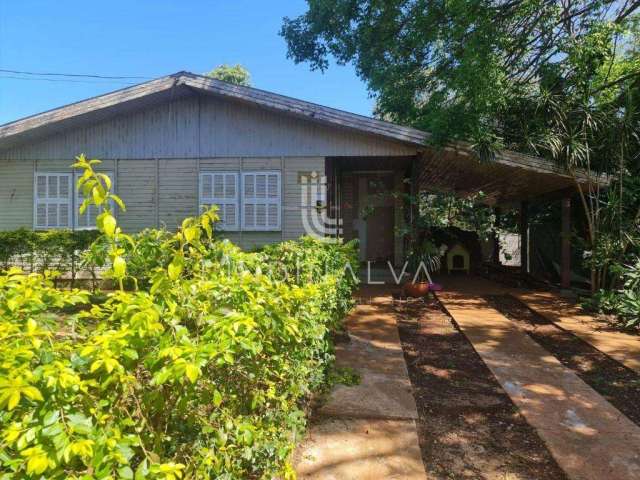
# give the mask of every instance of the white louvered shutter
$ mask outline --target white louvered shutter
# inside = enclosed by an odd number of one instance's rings
[[[232,172],[207,172],[200,174],[200,203],[203,207],[208,208],[213,205],[217,205],[220,221],[218,228],[231,231],[239,229],[239,202],[238,173]]]
[[[77,182],[82,173],[77,171],[74,175],[74,183],[73,187],[75,192],[74,219],[76,229],[92,229],[96,228],[96,218],[101,209],[100,210],[94,205],[89,205],[81,215],[79,209],[84,199],[82,192],[77,189]],[[113,172],[98,172],[106,175],[111,179],[112,187],[112,193],[114,193],[115,184]],[[116,205],[111,201],[110,208],[113,213]]]
[[[34,227],[38,229],[57,228],[70,228],[72,188],[71,181],[72,179],[71,174],[61,173],[35,173],[34,212]]]
[[[243,230],[269,231],[280,230],[281,226],[281,176],[280,172],[243,172],[243,220]]]

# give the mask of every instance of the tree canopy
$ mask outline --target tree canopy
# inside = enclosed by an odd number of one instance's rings
[[[246,68],[239,64],[233,65],[222,64],[213,69],[212,71],[206,74],[207,76],[230,83],[245,86],[251,86],[250,75],[249,71]]]
[[[535,124],[522,129],[521,119],[534,120],[531,113],[542,93],[588,96],[604,92],[610,101],[615,95],[614,88],[637,82],[639,70],[632,33],[635,29],[634,14],[640,5],[639,1],[546,0],[308,0],[308,11],[297,18],[285,18],[281,32],[288,44],[288,55],[297,62],[309,62],[312,69],[327,69],[331,55],[341,64],[353,62],[377,100],[377,115],[430,131],[436,140],[462,138],[485,142],[516,144],[521,150],[534,132]]]

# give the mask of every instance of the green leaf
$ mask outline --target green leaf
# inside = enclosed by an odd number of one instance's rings
[[[124,278],[126,273],[126,261],[120,256],[118,256],[114,259],[113,264],[113,268],[114,276],[119,279]]]
[[[121,479],[130,480],[134,479],[134,474],[132,470],[129,466],[124,466],[118,470],[118,474]]]
[[[116,219],[109,213],[105,211],[102,221],[102,226],[104,233],[110,237],[114,235],[117,224]]]
[[[200,374],[200,370],[198,366],[192,363],[186,365],[185,372],[186,375],[191,382],[191,383],[195,383]]]
[[[168,275],[170,279],[175,281],[179,278],[183,268],[183,259],[180,255],[176,255],[168,267]]]
[[[213,403],[215,407],[219,407],[221,404],[223,400],[222,394],[221,394],[219,390],[216,389],[213,394]]]

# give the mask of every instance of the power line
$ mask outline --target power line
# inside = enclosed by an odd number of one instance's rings
[[[116,80],[108,81],[110,80],[104,81],[78,80],[71,79],[49,78],[30,78],[8,75],[0,75],[0,79],[24,80],[29,81],[40,81],[57,82],[72,83],[95,84],[115,84],[136,85],[136,82],[127,82]]]
[[[22,75],[45,76],[72,77],[79,77],[101,79],[119,80],[136,79],[150,79],[153,77],[139,76],[111,76],[92,74],[83,74],[65,73],[35,72],[12,70],[4,69],[0,69],[0,73],[18,74]]]

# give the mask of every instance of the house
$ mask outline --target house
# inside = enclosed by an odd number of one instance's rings
[[[71,162],[80,153],[103,160],[100,169],[112,177],[116,190],[128,207],[116,215],[124,230],[133,232],[149,227],[176,227],[184,217],[197,214],[202,205],[219,204],[223,234],[246,249],[298,237],[306,233],[335,233],[348,239],[358,237],[361,243],[361,259],[402,263],[405,244],[396,233],[412,217],[401,198],[387,193],[422,188],[452,191],[464,195],[483,190],[490,205],[519,204],[547,195],[567,196],[575,181],[544,160],[504,151],[490,165],[477,162],[468,144],[459,143],[440,150],[427,146],[428,134],[422,131],[322,106],[249,87],[234,85],[185,71],[41,113],[0,126],[0,231],[19,228],[93,228],[95,211],[78,214]]]

